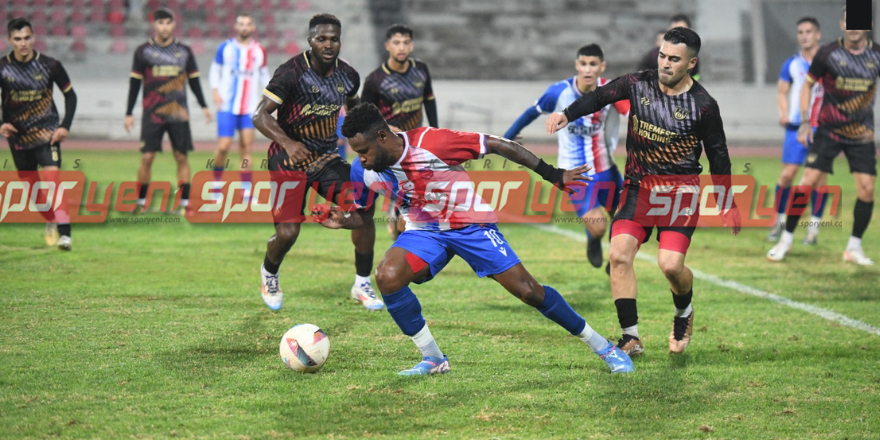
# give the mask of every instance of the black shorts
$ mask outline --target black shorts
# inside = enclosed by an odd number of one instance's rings
[[[317,193],[328,201],[334,201],[344,188],[342,187],[351,181],[351,166],[334,151],[320,156],[306,167],[304,171],[306,175],[306,184],[305,188],[310,189],[317,183]],[[284,150],[270,148],[269,163],[269,171],[302,171],[285,165],[288,157]],[[308,194],[304,194],[299,214],[303,212],[308,201]],[[302,222],[306,218],[301,217],[290,220],[294,222]],[[281,222],[275,221],[276,225]]]
[[[163,135],[167,131],[172,145],[172,149],[185,154],[193,150],[193,142],[189,122],[184,122],[157,124],[144,118],[141,133],[141,146],[140,150],[142,153],[153,152],[162,152],[162,145]]]
[[[46,167],[53,166],[61,168],[61,155],[60,144],[54,144],[52,145],[46,144],[41,146],[29,149],[19,149],[16,147],[10,147],[15,165],[18,171],[37,171],[38,167]]]
[[[640,244],[647,242],[650,238],[655,226],[649,225],[645,222],[643,213],[647,210],[644,206],[639,206],[639,195],[640,187],[635,184],[624,183],[620,204],[618,210],[613,219],[611,233],[612,238],[617,235],[624,234],[633,236],[640,240]],[[685,224],[695,226],[656,226],[658,233],[656,238],[660,245],[660,249],[666,249],[686,254],[692,237],[695,231],[698,220],[698,213],[687,219]],[[647,203],[647,197],[644,197],[643,203]],[[636,220],[637,216],[642,218]]]
[[[848,160],[851,174],[857,172],[876,176],[876,148],[874,142],[859,144],[844,144],[833,140],[822,130],[817,130],[813,142],[809,148],[805,166],[811,168],[819,170],[826,173],[833,174],[833,161],[842,151]]]

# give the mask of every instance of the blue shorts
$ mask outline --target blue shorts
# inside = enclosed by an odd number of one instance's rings
[[[616,166],[613,167],[600,173],[595,174],[592,181],[588,181],[586,186],[579,186],[575,187],[575,193],[568,195],[579,217],[583,217],[588,212],[598,206],[602,206],[606,208],[611,208],[609,212],[614,212],[619,202],[619,197],[622,190],[623,182],[622,178]],[[608,205],[609,199],[609,195],[613,195],[610,206]]]
[[[252,115],[248,114],[236,115],[231,112],[217,112],[218,137],[234,137],[236,131],[247,129],[254,129],[252,121]]]
[[[803,165],[806,159],[808,151],[808,147],[800,143],[797,138],[798,128],[786,127],[785,139],[784,140],[782,162],[785,164]]]
[[[456,254],[465,260],[479,277],[502,273],[521,262],[494,224],[475,224],[460,229],[440,231],[406,230],[399,236],[392,246],[401,248],[417,256],[429,265],[430,271],[429,277],[418,284],[428,281],[438,274]]]

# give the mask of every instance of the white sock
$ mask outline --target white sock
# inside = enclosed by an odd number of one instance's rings
[[[784,214],[779,214],[777,217],[777,224],[785,225],[787,219],[787,215],[783,213]]]
[[[783,231],[778,243],[782,243],[788,246],[791,246],[794,236],[792,232],[784,231]]]
[[[625,328],[622,329],[622,333],[630,335],[637,338],[639,337],[637,325],[633,325],[633,326]]]
[[[355,286],[360,286],[364,284],[364,283],[371,284],[371,281],[370,276],[364,276],[356,275],[355,282]]]
[[[860,250],[861,248],[861,238],[856,238],[858,237],[851,236],[849,239],[846,250],[848,251],[851,250]]]
[[[689,304],[685,309],[680,309],[676,308],[675,315],[675,317],[689,317],[692,312],[693,312],[692,305],[693,304]]]
[[[142,208],[145,204],[145,198],[138,198],[137,201],[137,205],[142,206]]]
[[[425,325],[418,333],[411,337],[413,341],[422,353],[422,357],[443,357],[443,355],[433,338],[427,325]]]
[[[188,199],[181,199],[180,206],[186,208],[188,207]]]
[[[813,234],[817,234],[819,230],[819,226],[821,221],[820,217],[813,216],[810,221],[810,223],[808,226],[808,233]]]
[[[608,346],[609,342],[608,340],[597,333],[587,324],[584,329],[577,337],[579,338],[589,346],[594,353],[598,353],[604,349]]]

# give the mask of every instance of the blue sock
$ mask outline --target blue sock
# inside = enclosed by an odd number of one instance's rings
[[[224,167],[220,166],[221,167],[216,166],[213,168],[214,174],[213,172],[215,181],[216,180],[219,180],[224,170]]]
[[[250,171],[245,171],[241,173],[241,177],[243,182],[248,182],[249,184],[252,180],[252,175]]]
[[[540,307],[536,307],[543,315],[560,325],[573,335],[580,335],[586,327],[586,323],[585,319],[575,312],[556,290],[549,286],[544,285],[545,297]]]
[[[777,183],[776,189],[776,193],[778,197],[777,204],[778,202],[777,210],[778,214],[785,214],[791,187],[782,188],[781,193],[780,192],[780,187]]]
[[[404,334],[411,337],[417,334],[426,324],[421,312],[421,307],[420,303],[409,287],[405,287],[398,291],[387,295],[382,294],[387,310],[398,326]]]
[[[821,218],[823,216],[825,205],[830,195],[825,193],[821,194],[821,200],[817,207],[817,200],[820,195],[817,191],[813,190],[811,194],[811,202],[813,209],[813,216]]]

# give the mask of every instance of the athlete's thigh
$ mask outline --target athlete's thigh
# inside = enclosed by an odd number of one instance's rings
[[[849,164],[851,173],[864,173],[872,176],[876,176],[876,145],[872,142],[863,144],[846,146],[843,150]]]
[[[176,151],[185,154],[193,150],[193,142],[189,122],[183,122],[177,123],[168,124],[168,132],[172,147]]]
[[[432,279],[444,268],[455,255],[454,251],[448,247],[447,241],[436,231],[409,230],[402,233],[392,245],[380,265],[388,258],[393,258],[396,264],[404,264],[398,262],[399,257],[407,265],[409,273],[413,274],[411,281],[421,284]]]
[[[785,164],[791,164],[800,166],[804,164],[807,156],[808,148],[797,140],[797,129],[788,129],[787,127],[784,140],[782,162]]]
[[[17,171],[37,171],[39,163],[35,149],[19,149],[10,145],[13,161]]]

